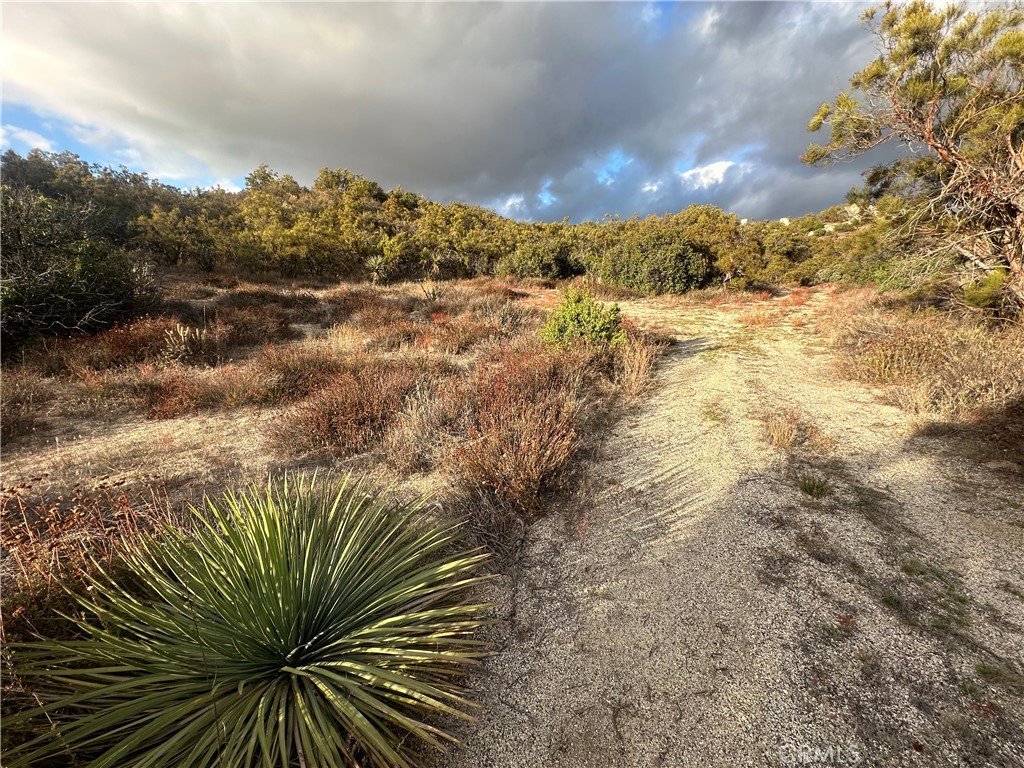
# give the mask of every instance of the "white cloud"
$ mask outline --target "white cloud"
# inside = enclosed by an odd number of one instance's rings
[[[708,38],[714,33],[716,25],[721,17],[720,11],[715,8],[708,8],[695,20],[695,28],[698,35],[703,38]]]
[[[722,183],[728,171],[737,164],[728,160],[711,163],[680,173],[680,177],[683,183],[694,189],[705,189]]]
[[[652,193],[656,193],[661,189],[662,185],[662,181],[647,181],[641,188],[643,192]]]
[[[644,23],[649,24],[657,20],[662,14],[661,9],[652,3],[646,3],[641,12],[641,21]]]
[[[524,215],[527,211],[525,204],[525,197],[522,195],[512,195],[499,205],[499,210],[505,217],[514,217]]]
[[[230,192],[239,192],[243,187],[231,179],[223,178],[221,179],[217,179],[209,184],[209,188],[220,188]]]
[[[0,136],[0,145],[8,147],[14,142],[20,143],[31,149],[34,148],[49,152],[55,150],[55,145],[51,140],[34,131],[28,129],[24,129],[14,125],[4,124]]]

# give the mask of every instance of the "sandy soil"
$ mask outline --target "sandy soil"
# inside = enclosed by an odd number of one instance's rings
[[[804,306],[784,308],[780,299],[750,307],[687,308],[651,301],[624,304],[627,317],[671,331],[677,341],[660,365],[655,393],[617,424],[581,492],[531,530],[520,569],[497,585],[496,653],[475,683],[484,690],[479,720],[461,728],[462,745],[436,761],[447,768],[824,765],[1024,766],[1024,548],[1024,489],[1019,466],[1006,462],[979,463],[940,438],[914,437],[913,417],[884,403],[878,392],[838,378],[832,354],[814,332],[814,313],[827,307],[828,294],[818,293]],[[771,445],[765,427],[774,414],[798,434],[789,449]]]

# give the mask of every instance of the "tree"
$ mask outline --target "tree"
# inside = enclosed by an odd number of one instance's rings
[[[841,92],[833,102],[823,104],[807,127],[814,133],[827,124],[831,133],[828,145],[810,145],[802,159],[811,164],[826,164],[855,156],[892,141],[904,143],[912,154],[887,166],[887,173],[874,169],[875,184],[910,192],[916,209],[910,219],[919,235],[955,249],[958,257],[988,272],[1005,269],[1010,273],[1009,287],[1024,301],[1024,12],[1019,2],[974,11],[955,4],[940,10],[921,0],[905,4],[888,3],[865,12],[864,21],[878,41],[880,56],[851,79],[852,92]]]
[[[93,220],[95,209],[89,204],[83,205],[64,199],[49,198],[29,188],[16,188],[4,184],[0,190],[0,251],[3,255],[0,273],[0,347],[5,355],[13,353],[34,335],[57,335],[100,330],[113,322],[146,311],[157,298],[149,270],[95,230]]]

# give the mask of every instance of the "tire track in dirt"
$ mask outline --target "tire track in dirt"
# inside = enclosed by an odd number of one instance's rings
[[[835,765],[1022,765],[1020,690],[1016,688],[1024,637],[1024,602],[993,587],[1006,581],[1022,588],[1021,534],[996,507],[979,515],[977,497],[968,506],[955,479],[979,468],[935,459],[906,440],[908,417],[860,386],[836,380],[831,356],[810,330],[783,325],[752,330],[742,324],[742,309],[672,310],[640,302],[623,308],[638,320],[676,328],[679,341],[661,363],[654,395],[617,424],[575,505],[533,526],[516,586],[501,597],[500,648],[481,679],[484,707],[479,722],[462,730],[463,745],[440,762],[462,768],[787,765],[804,754],[826,756]],[[764,440],[763,417],[793,410],[824,439],[817,449],[776,450]],[[814,501],[796,487],[804,473],[828,478],[829,495]],[[979,664],[991,666],[1000,680],[977,681]],[[820,294],[794,312],[806,316],[826,300]],[[1013,493],[1004,478],[987,478],[998,493]]]

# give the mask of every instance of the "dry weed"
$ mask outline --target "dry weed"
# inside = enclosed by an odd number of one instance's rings
[[[50,341],[26,358],[26,365],[37,369],[45,376],[79,376],[85,371],[105,371],[157,359],[163,354],[167,341],[167,335],[180,325],[175,318],[160,316],[156,317],[145,317],[123,325],[116,326],[92,336],[81,335]]]
[[[850,377],[882,385],[895,385],[891,392],[893,401],[912,412],[930,412],[954,418],[968,418],[973,412],[996,410],[1024,398],[1024,328],[1014,326],[998,329],[947,316],[931,314],[910,314],[874,307],[865,309],[862,305],[849,318],[846,328],[834,336],[843,353],[840,366]]]
[[[631,397],[638,397],[650,389],[654,367],[664,348],[663,344],[645,335],[629,333],[625,342],[616,352],[616,380],[626,394]]]
[[[454,451],[447,469],[455,484],[467,493],[492,495],[499,507],[516,510],[517,514],[530,517],[540,512],[544,492],[559,486],[582,442],[585,431],[584,406],[591,382],[599,375],[600,365],[598,352],[582,348],[557,351],[549,350],[532,341],[500,346],[482,361],[464,396],[467,405],[463,423],[464,440]]]
[[[280,402],[294,401],[307,397],[323,388],[340,372],[345,368],[345,360],[337,351],[334,345],[317,341],[309,341],[280,346],[264,346],[251,363],[262,389],[269,393],[266,400]]]
[[[382,439],[391,423],[402,410],[405,397],[414,388],[422,373],[421,367],[410,361],[369,358],[332,376],[319,392],[284,415],[272,428],[271,437],[282,452],[291,453],[315,450],[327,450],[343,457],[362,453],[376,446]]]
[[[811,296],[811,292],[809,288],[805,287],[799,287],[791,290],[788,295],[779,302],[781,306],[790,307],[798,307],[806,305],[809,301]]]
[[[781,318],[780,313],[764,310],[746,312],[739,316],[738,321],[742,324],[749,327],[764,328],[777,326]]]
[[[27,640],[39,631],[58,638],[73,628],[55,609],[67,611],[75,606],[67,591],[81,585],[81,574],[98,566],[107,569],[116,564],[119,556],[145,533],[178,519],[169,502],[163,485],[154,478],[142,478],[142,486],[128,487],[126,483],[103,477],[90,484],[53,489],[45,475],[12,486],[0,488],[0,541],[5,552],[5,583],[0,637],[5,641]]]
[[[763,421],[763,433],[767,442],[777,448],[784,450],[792,449],[801,433],[801,423],[799,415],[791,411],[783,414],[768,414]]]
[[[52,397],[50,390],[36,372],[30,369],[16,369],[3,372],[0,378],[0,435],[5,440],[23,435],[33,430],[40,414],[41,406]]]
[[[799,448],[817,454],[829,454],[837,447],[835,438],[823,432],[813,424],[808,422],[798,410],[790,409],[782,412],[767,414],[762,418],[764,439],[771,445],[785,451],[792,451]]]

